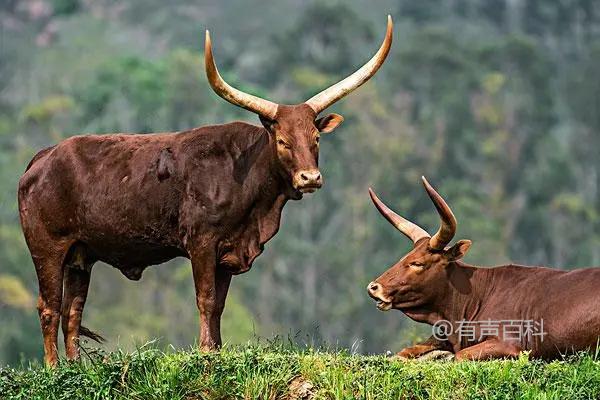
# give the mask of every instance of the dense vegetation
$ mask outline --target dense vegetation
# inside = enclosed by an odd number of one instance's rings
[[[426,175],[449,201],[459,220],[459,236],[475,240],[467,261],[486,265],[510,261],[572,268],[600,264],[600,101],[600,10],[595,0],[533,0],[337,1],[209,1],[163,0],[4,0],[0,5],[0,365],[41,357],[41,340],[35,306],[37,279],[19,227],[16,199],[17,180],[35,152],[68,136],[86,132],[142,132],[176,130],[240,118],[257,123],[256,117],[221,100],[207,86],[202,67],[203,30],[210,27],[217,60],[228,81],[278,102],[299,102],[348,73],[367,59],[384,34],[385,15],[391,12],[396,23],[394,45],[389,59],[374,80],[333,108],[347,118],[336,134],[322,138],[323,190],[285,208],[282,228],[250,272],[234,279],[224,318],[223,331],[226,341],[240,344],[254,335],[292,334],[296,341],[317,344],[323,340],[361,353],[393,351],[428,331],[397,313],[378,313],[365,292],[365,285],[407,250],[411,244],[384,222],[368,201],[367,187],[374,186],[385,201],[411,219],[434,230],[438,216],[420,188],[419,175]],[[582,379],[597,365],[588,358],[572,364],[529,365],[518,362],[449,366],[397,364],[378,357],[354,358],[333,355],[246,353],[225,352],[219,355],[175,354],[163,356],[153,352],[135,356],[113,356],[111,363],[63,367],[65,379],[85,373],[92,386],[135,391],[141,375],[129,375],[125,389],[120,382],[124,362],[137,374],[144,374],[143,357],[153,360],[147,368],[165,369],[165,379],[179,379],[170,370],[192,375],[218,356],[234,373],[253,374],[245,362],[272,357],[288,367],[269,385],[283,385],[300,370],[323,390],[365,390],[360,379],[339,381],[335,374],[364,373],[367,381],[413,391],[443,379],[449,379],[439,390],[455,390],[449,382],[472,382],[478,390],[504,374],[531,373],[532,380],[507,380],[506,385],[533,391],[542,384],[534,379]],[[142,281],[134,284],[106,265],[95,266],[84,324],[108,337],[107,349],[126,348],[159,336],[161,346],[189,347],[197,336],[197,317],[189,262],[180,259],[146,271]],[[57,376],[41,369],[7,373],[36,385],[38,376]],[[260,381],[252,386],[246,374],[238,390],[267,390]],[[156,382],[172,391],[198,381]],[[403,380],[391,379],[405,373],[417,385],[408,389]],[[340,366],[330,371],[327,362]],[[447,367],[449,375],[436,373]],[[305,366],[314,361],[314,372]]]
[[[154,349],[142,349],[130,354],[120,352],[108,354],[91,353],[85,363],[62,363],[56,371],[32,365],[28,368],[0,370],[0,398],[36,400],[67,399],[95,400],[104,399],[253,399],[370,399],[374,400],[399,399],[591,399],[600,398],[600,362],[590,356],[576,357],[569,361],[558,361],[550,363],[529,362],[525,356],[515,361],[473,362],[403,362],[380,356],[351,355],[345,352],[327,352],[310,349],[303,350],[279,344],[267,346],[245,346],[238,348],[226,348],[218,353],[202,353],[196,350],[166,354]]]

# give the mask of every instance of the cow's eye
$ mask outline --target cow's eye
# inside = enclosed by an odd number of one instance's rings
[[[278,145],[279,145],[287,149],[290,149],[291,147],[288,143],[281,139],[278,139],[277,141]]]
[[[423,268],[424,266],[424,264],[420,262],[413,262],[408,265],[412,267]]]

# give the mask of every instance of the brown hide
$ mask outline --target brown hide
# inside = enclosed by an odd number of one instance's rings
[[[443,321],[449,321],[453,328],[451,335],[435,335],[424,342],[402,350],[399,356],[413,358],[438,349],[453,351],[458,359],[488,359],[517,356],[520,351],[530,351],[531,358],[554,359],[578,351],[595,350],[600,336],[600,268],[595,268],[566,271],[550,268],[509,265],[486,268],[472,266],[460,261],[470,246],[470,241],[460,240],[453,246],[439,250],[431,247],[431,238],[419,236],[412,251],[367,286],[369,295],[377,301],[377,307],[383,311],[398,309],[415,321],[437,326]],[[543,323],[543,327],[537,325],[534,335],[515,333],[531,322]],[[372,193],[373,201],[388,219],[393,218],[391,210],[382,207],[380,200]],[[437,192],[425,186],[433,200]],[[412,228],[409,222],[400,227],[406,230]],[[518,328],[515,323],[507,321],[526,321]],[[467,327],[458,334],[461,322]],[[441,214],[445,212],[443,207],[437,207]]]

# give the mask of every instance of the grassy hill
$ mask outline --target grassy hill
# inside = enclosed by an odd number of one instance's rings
[[[549,363],[527,361],[526,357],[512,361],[474,362],[403,362],[380,356],[351,355],[346,352],[330,352],[311,349],[301,349],[280,345],[251,345],[242,347],[226,347],[218,353],[203,353],[196,351],[167,353],[151,348],[143,348],[131,354],[121,352],[109,353],[87,350],[83,363],[63,363],[54,371],[39,365],[0,369],[0,399],[6,399],[303,399],[516,399],[600,399],[600,362],[597,357],[582,355],[569,360]]]

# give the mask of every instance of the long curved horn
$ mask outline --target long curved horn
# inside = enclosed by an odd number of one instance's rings
[[[217,68],[213,57],[210,34],[207,29],[205,39],[205,69],[208,80],[215,93],[232,104],[239,106],[269,119],[274,119],[277,111],[278,105],[272,102],[243,92],[234,88],[225,82],[220,75]]]
[[[392,44],[393,28],[392,17],[388,15],[386,35],[380,48],[374,56],[370,60],[354,73],[336,84],[326,89],[309,99],[306,103],[318,114],[325,109],[351,92],[360,86],[372,77],[382,65],[388,54]]]
[[[387,207],[377,196],[371,188],[369,188],[369,192],[371,199],[379,211],[392,225],[416,244],[421,238],[429,238],[430,236],[426,231],[417,225],[405,219]]]
[[[423,184],[428,194],[435,206],[441,218],[441,224],[439,229],[436,234],[431,237],[429,246],[433,249],[439,250],[443,250],[445,247],[452,239],[456,233],[457,223],[456,219],[452,211],[445,201],[429,183],[423,175],[422,180]]]

